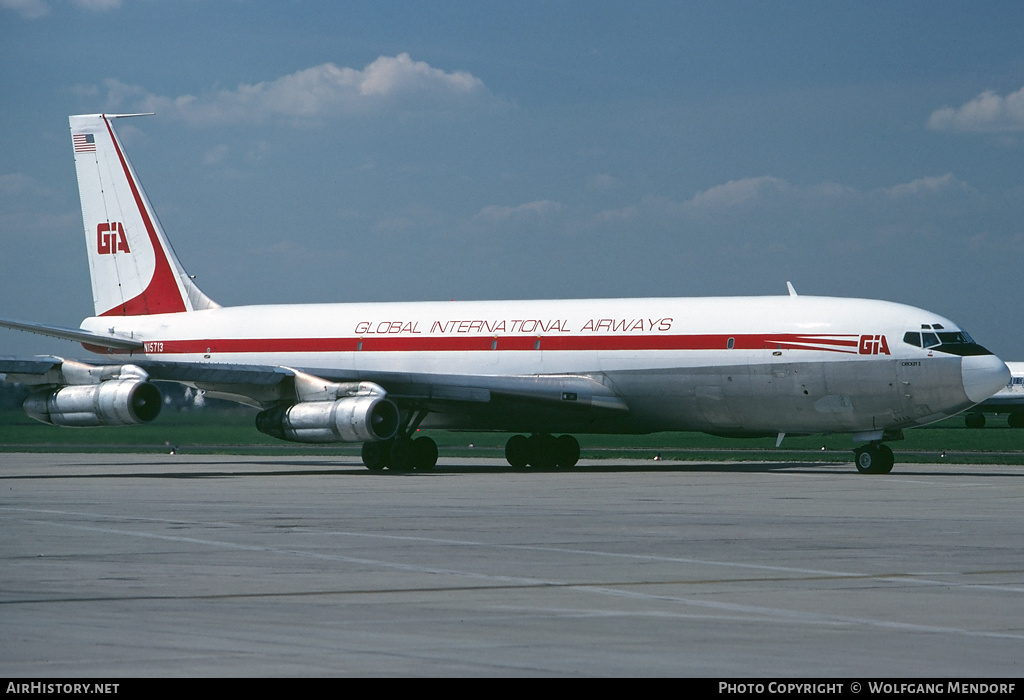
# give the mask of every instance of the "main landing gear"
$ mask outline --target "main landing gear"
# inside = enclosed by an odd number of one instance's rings
[[[884,444],[878,443],[872,443],[855,448],[855,465],[860,474],[881,474],[891,472],[894,464],[894,456],[892,450]]]
[[[976,429],[984,428],[986,424],[986,419],[983,413],[978,412],[974,413],[969,413],[965,415],[965,424],[967,428]],[[1024,413],[1018,412],[1011,412],[1006,419],[1010,428],[1020,428],[1024,427]]]
[[[431,471],[436,464],[438,456],[437,444],[431,438],[424,436],[413,439],[406,436],[397,436],[391,440],[376,442],[364,442],[361,454],[364,465],[372,471],[382,471],[385,467],[394,472]]]
[[[407,424],[400,429],[395,437],[384,441],[363,443],[361,455],[364,464],[370,471],[381,471],[386,468],[393,472],[429,471],[433,469],[438,459],[438,449],[434,440],[424,435],[414,439],[411,436],[426,416],[427,411],[418,411],[410,414]]]
[[[545,433],[528,436],[518,435],[511,436],[505,446],[506,461],[514,468],[523,468],[530,466],[536,469],[568,469],[575,466],[580,456],[580,447],[578,442],[572,435],[563,435],[556,437]]]

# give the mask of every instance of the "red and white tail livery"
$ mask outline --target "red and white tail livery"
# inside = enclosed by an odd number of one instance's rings
[[[84,115],[69,117],[79,187],[87,250],[90,267],[96,316],[160,314],[210,308],[216,305],[198,289],[184,271],[173,251],[149,201],[112,127],[112,119],[141,115]]]
[[[695,430],[737,436],[851,432],[859,472],[889,472],[895,459],[885,441],[899,438],[904,429],[936,421],[981,403],[1008,383],[1008,367],[950,320],[918,308],[875,300],[798,296],[791,286],[785,296],[287,305],[220,307],[196,287],[177,259],[114,130],[115,115],[71,116],[70,120],[96,311],[77,330],[3,319],[0,325],[77,341],[104,358],[97,366],[53,358],[0,359],[0,372],[37,388],[24,409],[41,421],[61,425],[125,425],[154,419],[159,409],[159,394],[150,380],[174,381],[259,408],[255,427],[278,438],[300,442],[361,441],[364,464],[370,469],[429,470],[437,460],[437,446],[430,437],[414,437],[418,428],[507,431],[506,456],[512,467],[571,468],[580,456],[576,434]]]

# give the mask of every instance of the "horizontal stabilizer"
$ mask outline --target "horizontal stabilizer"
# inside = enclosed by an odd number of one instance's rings
[[[98,334],[78,329],[71,329],[35,323],[24,322],[0,318],[0,326],[57,338],[118,350],[139,350],[143,348],[143,342],[135,340],[111,335]]]

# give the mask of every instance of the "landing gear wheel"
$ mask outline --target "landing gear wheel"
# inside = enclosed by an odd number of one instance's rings
[[[887,446],[883,444],[878,447],[880,455],[880,462],[877,473],[890,473],[893,468],[895,459],[892,450]]]
[[[412,463],[414,468],[418,471],[431,471],[436,464],[438,457],[438,449],[434,440],[426,436],[422,436],[412,441]]]
[[[881,474],[891,472],[894,465],[894,456],[891,449],[881,444],[871,444],[855,449],[855,465],[859,473],[866,474]]]
[[[397,437],[391,444],[388,465],[389,470],[395,472],[411,472],[414,466],[413,459],[413,443],[411,439],[403,437]]]
[[[506,459],[513,468],[520,469],[529,466],[539,470],[568,469],[576,465],[580,456],[579,442],[571,435],[563,435],[556,438],[550,434],[542,433],[529,436],[514,435],[506,441],[505,452]]]
[[[877,456],[872,445],[855,449],[855,465],[859,473],[866,474],[873,473],[874,464],[877,460]]]
[[[529,457],[529,464],[536,469],[541,470],[550,470],[555,468],[557,461],[555,453],[557,445],[555,438],[548,434],[535,434],[528,437]]]
[[[1011,413],[1008,417],[1008,423],[1009,427],[1014,428],[1024,428],[1024,413]]]
[[[361,455],[363,463],[370,471],[381,471],[387,466],[388,448],[388,443],[384,442],[364,442],[362,446]]]
[[[580,456],[580,447],[578,441],[571,435],[562,435],[555,439],[555,459],[557,467],[564,469],[572,469],[577,463]]]
[[[965,416],[965,424],[967,428],[974,429],[979,429],[984,428],[986,421],[984,414],[980,413],[972,413]]]
[[[530,463],[528,438],[523,435],[514,435],[506,441],[505,452],[505,456],[510,466],[516,469],[521,469],[526,467]]]

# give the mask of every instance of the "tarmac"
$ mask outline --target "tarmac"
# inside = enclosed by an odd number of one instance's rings
[[[354,458],[12,453],[0,455],[0,673],[4,677],[398,676],[579,677],[691,676],[733,678],[1019,677],[1024,663],[1024,466],[898,464],[891,475],[859,476],[851,464],[585,461],[569,472],[513,471],[497,459],[445,457],[433,473],[370,473]]]

